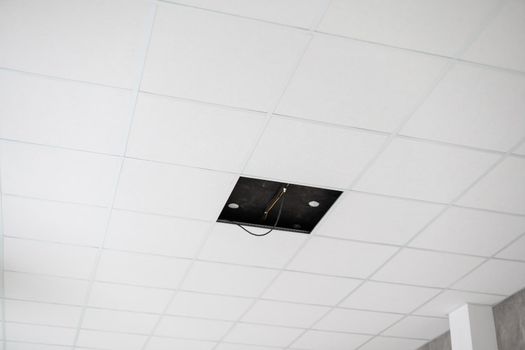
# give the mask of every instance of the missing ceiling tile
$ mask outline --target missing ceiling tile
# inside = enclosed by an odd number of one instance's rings
[[[225,223],[262,228],[296,232],[307,234],[311,232],[341,194],[341,191],[299,185],[244,177],[240,177],[225,205],[217,221]]]

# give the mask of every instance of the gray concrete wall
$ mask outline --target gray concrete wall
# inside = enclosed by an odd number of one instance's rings
[[[493,307],[494,316],[498,346],[498,350],[525,350],[525,289],[509,297],[497,305]],[[450,332],[447,332],[426,344],[417,350],[451,350]]]
[[[422,347],[417,350],[451,350],[451,345],[450,332],[447,332],[436,338]]]
[[[494,307],[493,309],[499,350],[525,350],[525,288],[519,292],[506,299]]]

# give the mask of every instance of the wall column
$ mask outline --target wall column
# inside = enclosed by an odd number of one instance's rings
[[[466,304],[449,314],[449,321],[451,336],[452,350],[498,350],[496,334],[492,307],[488,306]]]

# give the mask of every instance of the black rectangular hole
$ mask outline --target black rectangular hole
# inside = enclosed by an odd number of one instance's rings
[[[227,223],[271,229],[276,222],[281,201],[284,200],[281,215],[275,229],[309,234],[314,228],[341,194],[341,191],[299,185],[244,177],[240,177],[226,203],[217,221]],[[275,204],[265,217],[264,212],[277,200]],[[286,186],[286,192],[279,198],[281,191]]]

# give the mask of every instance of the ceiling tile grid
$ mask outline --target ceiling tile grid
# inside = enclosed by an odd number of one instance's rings
[[[414,349],[447,329],[446,314],[465,302],[492,305],[525,286],[525,200],[524,183],[525,94],[522,37],[525,14],[522,2],[496,0],[423,3],[407,0],[397,10],[379,1],[205,1],[104,0],[99,2],[50,0],[45,4],[4,1],[0,10],[0,116],[0,165],[2,289],[2,344],[4,349],[140,350],[193,349],[202,350],[337,349],[388,350]],[[234,226],[214,223],[239,175],[343,190],[343,195],[310,236],[278,231],[262,239],[250,236]],[[384,27],[371,26],[380,17]],[[407,20],[401,12],[418,14]]]

